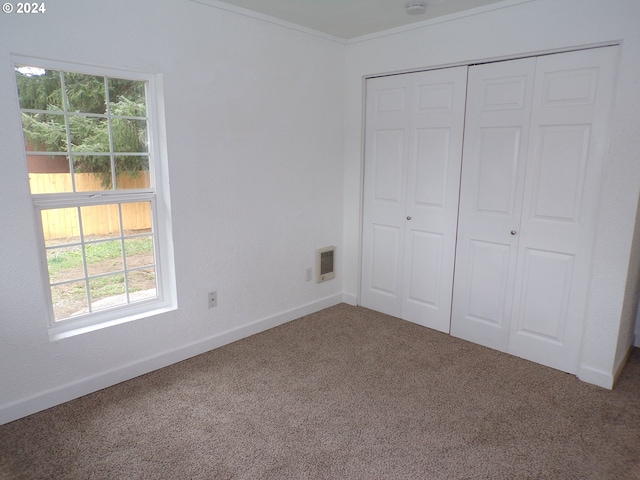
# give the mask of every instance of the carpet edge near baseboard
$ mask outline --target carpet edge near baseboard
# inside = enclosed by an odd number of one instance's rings
[[[342,294],[336,294],[266,317],[202,340],[151,356],[123,366],[65,384],[8,404],[0,406],[0,425],[16,420],[74,399],[103,389],[179,362],[289,322],[299,318],[342,303],[352,303]]]

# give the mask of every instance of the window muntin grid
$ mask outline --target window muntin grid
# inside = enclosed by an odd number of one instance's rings
[[[38,172],[31,167],[44,159],[66,160],[69,175],[67,191],[86,191],[81,187],[77,187],[78,173],[92,174],[100,177],[101,183],[91,185],[91,190],[150,189],[150,182],[143,182],[133,185],[120,179],[125,176],[133,177],[149,171],[149,145],[145,82],[104,76],[88,75],[56,69],[44,69],[28,65],[16,64],[16,77],[18,86],[25,145],[28,156],[29,174]],[[33,95],[31,91],[39,88],[38,94]],[[41,192],[32,188],[32,195]]]
[[[164,194],[159,198],[155,185],[157,174],[167,169],[154,163],[154,142],[155,104],[150,109],[147,99],[153,76],[144,74],[132,74],[130,79],[110,71],[87,66],[87,70],[100,70],[100,74],[77,74],[60,62],[24,62],[22,58],[16,57],[16,70],[27,65],[37,75],[47,72],[47,68],[31,67],[40,63],[52,65],[54,90],[59,94],[49,96],[45,107],[37,102],[25,103],[18,87],[32,197],[39,219],[38,227],[41,234],[41,259],[50,302],[50,334],[57,338],[84,331],[92,325],[109,325],[135,319],[167,308],[175,308],[175,279],[163,278],[161,264],[165,263],[165,271],[173,272],[170,249],[159,247],[161,238],[165,245],[170,244],[170,229],[165,213],[169,201]],[[118,210],[120,229],[115,238],[95,239],[82,232],[86,227],[82,214],[76,215],[75,228],[70,230],[77,240],[69,242],[64,248],[77,251],[81,259],[83,273],[53,278],[48,259],[63,248],[49,242],[46,232],[50,225],[42,219],[45,214],[60,210],[74,210],[79,213],[86,207],[105,205]],[[67,94],[65,86],[70,77],[74,81],[90,78],[101,82],[100,95],[104,94],[104,108],[77,108],[82,103]],[[27,142],[26,122],[40,116],[53,123],[60,138],[56,148],[39,148]],[[120,258],[111,270],[93,271],[85,256],[95,246],[120,243]],[[55,170],[65,169],[54,184],[38,190],[34,188],[39,174],[34,172],[28,161],[34,158],[43,160]],[[82,293],[82,308],[60,314],[53,302],[58,292],[72,286]],[[128,231],[127,219],[141,215],[124,211],[131,206],[146,204],[146,230]],[[74,126],[83,122],[100,134],[92,145]],[[135,242],[145,240],[149,261],[139,262]],[[114,100],[125,85],[132,94],[118,105]],[[113,287],[110,295],[104,296],[100,291],[105,281]],[[131,133],[135,141],[122,142],[120,131]],[[106,164],[107,168],[91,170],[91,163]],[[80,173],[77,165],[85,168]],[[141,284],[152,288],[140,288]]]
[[[108,308],[124,306],[157,297],[156,257],[152,229],[126,230],[126,224],[132,222],[132,215],[139,217],[142,211],[147,211],[147,223],[151,224],[151,202],[129,202],[47,209],[41,210],[43,231],[49,231],[61,217],[76,223],[74,230],[76,234],[69,237],[45,240],[45,245],[54,321],[58,322]],[[117,226],[107,234],[94,234],[92,230],[96,217],[114,216]]]

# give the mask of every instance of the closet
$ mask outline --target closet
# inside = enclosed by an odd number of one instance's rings
[[[367,80],[361,305],[571,373],[577,373],[590,271],[615,74],[616,47],[594,49],[371,79]]]

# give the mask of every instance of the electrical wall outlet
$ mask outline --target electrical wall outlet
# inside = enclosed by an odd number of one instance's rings
[[[217,307],[217,291],[213,291],[208,293],[208,302],[209,308]]]

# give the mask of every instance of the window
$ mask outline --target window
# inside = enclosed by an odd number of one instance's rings
[[[15,72],[31,193],[40,232],[41,257],[50,307],[49,324],[53,332],[63,332],[127,320],[173,306],[175,295],[168,220],[168,199],[160,181],[165,170],[160,151],[158,115],[155,108],[154,76],[69,66],[15,58]]]

